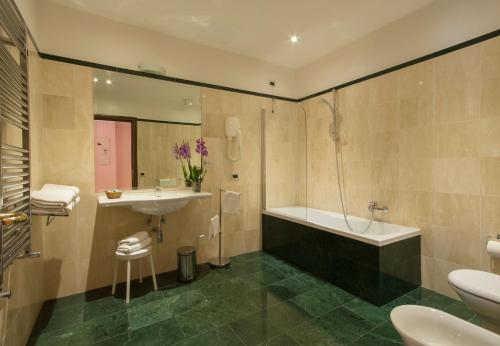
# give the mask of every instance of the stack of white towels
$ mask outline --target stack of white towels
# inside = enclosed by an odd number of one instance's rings
[[[135,252],[148,247],[151,243],[151,239],[146,231],[140,231],[126,238],[119,241],[118,243],[117,252],[129,255],[133,255]]]
[[[78,187],[52,184],[44,184],[41,190],[31,192],[31,198],[32,214],[43,215],[56,215],[65,216],[70,214],[71,210],[80,202],[80,191]]]

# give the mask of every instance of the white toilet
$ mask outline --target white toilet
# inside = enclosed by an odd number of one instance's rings
[[[450,272],[448,276],[448,280],[450,285],[457,293],[465,304],[481,318],[481,325],[497,333],[500,333],[500,275],[482,271],[466,269],[461,269]]]
[[[390,316],[392,323],[402,338],[406,346],[429,346],[433,345],[448,346],[496,346],[500,345],[500,336],[492,332],[439,310],[423,306],[413,305],[404,305],[396,307],[392,310]]]

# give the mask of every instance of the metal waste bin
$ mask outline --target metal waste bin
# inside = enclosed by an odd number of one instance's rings
[[[186,246],[178,248],[177,252],[178,266],[177,275],[178,281],[185,282],[189,282],[194,280],[196,275],[196,265],[197,267],[196,258],[196,251],[195,247],[191,246]]]

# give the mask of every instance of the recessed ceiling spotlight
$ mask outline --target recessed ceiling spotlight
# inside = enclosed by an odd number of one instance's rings
[[[113,82],[109,79],[107,79],[106,82],[107,85],[111,85],[112,83]]]
[[[94,83],[96,83],[100,80],[96,77],[94,77],[93,80]]]
[[[299,40],[299,36],[297,35],[291,35],[289,41],[293,44],[297,43]]]

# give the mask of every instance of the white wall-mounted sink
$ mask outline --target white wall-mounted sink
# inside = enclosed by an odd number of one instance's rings
[[[188,189],[173,189],[158,191],[151,189],[143,190],[124,191],[120,199],[108,199],[105,194],[99,195],[98,200],[99,206],[104,207],[111,207],[120,206],[127,207],[135,211],[150,215],[165,215],[176,211],[187,205],[191,200],[196,199],[209,198],[213,194],[206,192],[195,193]]]

